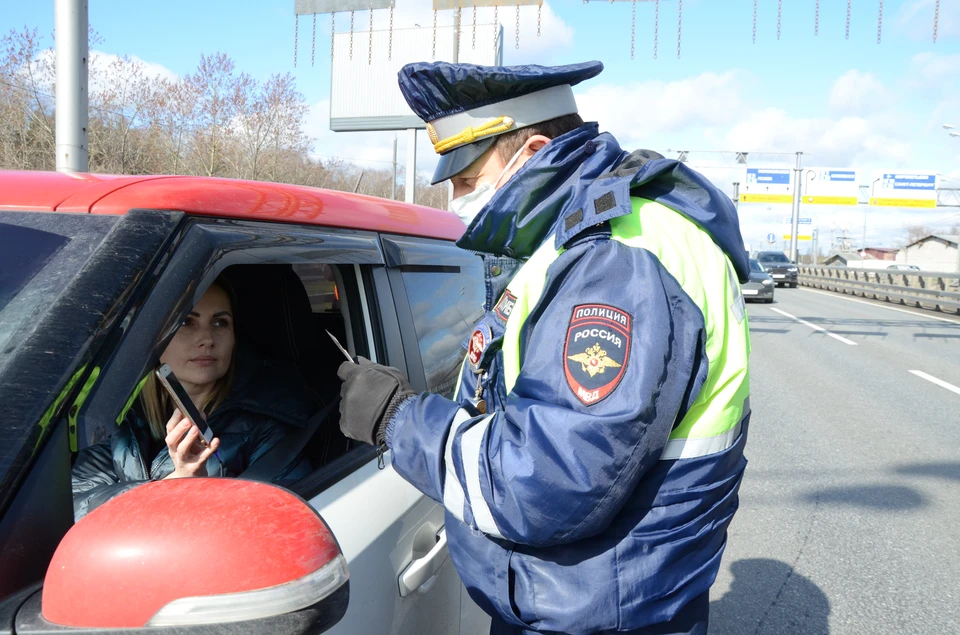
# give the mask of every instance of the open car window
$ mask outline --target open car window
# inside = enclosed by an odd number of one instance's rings
[[[238,360],[241,355],[267,365],[283,377],[294,375],[308,389],[312,408],[282,434],[289,438],[290,429],[311,431],[305,423],[322,410],[328,414],[309,437],[301,456],[312,471],[287,474],[281,482],[289,487],[307,477],[308,491],[317,491],[317,480],[308,478],[311,473],[325,470],[327,486],[357,466],[342,464],[341,457],[359,452],[358,461],[373,458],[339,432],[339,412],[334,404],[341,388],[337,370],[344,358],[326,332],[333,334],[353,354],[378,359],[374,335],[378,327],[364,300],[365,288],[362,279],[380,257],[375,236],[343,231],[250,223],[259,240],[251,244],[246,226],[200,221],[188,229],[184,241],[176,248],[112,358],[102,362],[100,378],[80,413],[81,447],[108,440],[132,408],[140,406],[137,395],[138,381],[153,370],[183,317],[215,279],[222,276],[229,284],[236,300],[234,325]],[[270,412],[256,403],[245,404],[255,411]],[[243,400],[256,402],[252,395],[239,395]],[[235,239],[239,248],[228,248]],[[221,432],[211,425],[216,436]]]

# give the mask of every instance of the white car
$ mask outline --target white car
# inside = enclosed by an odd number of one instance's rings
[[[920,271],[921,269],[915,265],[901,264],[893,264],[885,268],[888,270],[892,270],[915,271]]]

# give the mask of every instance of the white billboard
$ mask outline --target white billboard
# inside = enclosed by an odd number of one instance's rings
[[[801,201],[805,204],[840,205],[858,205],[859,197],[859,182],[857,170],[848,168],[837,168],[817,167],[815,168],[805,168]]]
[[[425,124],[410,110],[399,89],[397,75],[404,64],[423,61],[453,61],[454,43],[454,28],[450,26],[436,28],[436,57],[434,58],[434,28],[428,27],[392,30],[392,46],[390,30],[375,30],[371,33],[367,31],[335,33],[331,77],[330,128],[334,131],[364,131],[424,128]],[[460,32],[459,62],[486,65],[502,65],[502,27],[478,24],[476,32],[476,49],[473,45],[472,29]]]
[[[889,170],[872,170],[871,175],[870,206],[892,207],[933,208],[937,206],[937,174],[933,172],[916,172]]]

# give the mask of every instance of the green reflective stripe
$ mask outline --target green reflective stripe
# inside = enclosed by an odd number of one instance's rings
[[[677,281],[703,313],[707,331],[706,354],[708,361],[708,376],[692,407],[671,434],[670,439],[700,438],[705,439],[723,434],[739,425],[745,411],[744,404],[749,394],[749,332],[735,275],[731,275],[732,266],[728,258],[707,233],[685,216],[661,204],[644,199],[633,198],[633,214],[611,220],[613,238],[627,245],[651,252]],[[688,254],[697,254],[697,258],[691,259]]]
[[[41,432],[37,437],[34,449],[38,448],[40,443],[44,438],[46,429],[49,425],[55,413],[58,409],[73,387],[85,371],[86,365],[77,370],[68,382],[66,386],[62,389],[54,401],[38,422]]]
[[[676,280],[703,313],[707,335],[706,348],[708,375],[694,403],[671,434],[666,456],[685,458],[709,454],[727,449],[735,442],[742,418],[749,409],[749,330],[738,280],[729,258],[699,226],[681,214],[650,200],[633,198],[633,214],[610,220],[612,238],[628,246],[650,251]],[[502,348],[505,387],[508,393],[512,391],[521,370],[520,335],[523,325],[542,296],[548,270],[562,252],[555,250],[551,236],[517,273],[507,288],[517,299],[506,325]]]
[[[100,367],[95,367],[85,382],[73,404],[68,414],[68,426],[69,440],[71,452],[78,452],[77,425],[78,413],[93,387],[99,376],[100,372]]]
[[[678,438],[670,438],[666,444],[660,460],[690,459],[718,453],[728,449],[736,443],[741,432],[742,422],[723,433],[712,437]],[[749,402],[743,408],[744,412],[749,410]]]
[[[553,247],[554,237],[550,236],[522,267],[508,285],[508,290],[517,298],[506,325],[502,346],[505,388],[507,393],[511,392],[520,373],[519,345],[521,330],[529,315],[540,299],[542,295],[548,269],[565,250],[557,250]]]
[[[150,375],[148,373],[138,384],[133,392],[130,396],[116,420],[116,424],[120,425],[126,416],[142,389]]]

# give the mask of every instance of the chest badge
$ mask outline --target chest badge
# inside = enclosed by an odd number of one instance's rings
[[[502,321],[507,322],[515,306],[517,298],[509,290],[505,290],[500,300],[494,310],[495,313]]]
[[[476,368],[480,362],[484,352],[492,340],[492,332],[489,326],[485,322],[480,322],[471,336],[468,345],[467,357],[471,365]]]
[[[623,378],[629,357],[632,320],[630,315],[621,309],[609,305],[592,304],[575,306],[568,329],[563,353],[566,380],[571,390],[582,403],[589,406],[602,400],[612,393]]]

